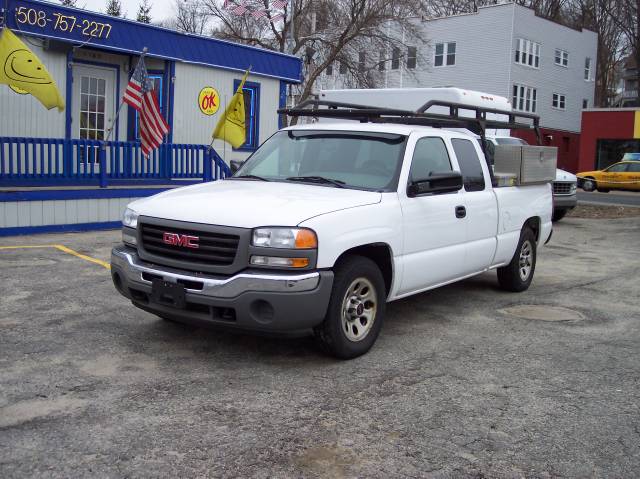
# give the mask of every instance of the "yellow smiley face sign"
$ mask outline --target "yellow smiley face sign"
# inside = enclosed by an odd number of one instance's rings
[[[8,28],[4,28],[0,37],[0,83],[6,84],[16,92],[22,94],[30,94],[37,98],[48,110],[57,107],[61,112],[64,108],[64,102],[53,79],[39,58],[16,36]]]
[[[220,97],[218,92],[215,88],[211,87],[205,87],[200,91],[198,99],[198,104],[200,109],[203,114],[210,116],[214,114],[218,111],[220,104]]]

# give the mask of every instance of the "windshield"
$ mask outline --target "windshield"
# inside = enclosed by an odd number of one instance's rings
[[[519,138],[507,137],[496,137],[495,140],[498,145],[526,145],[527,143],[523,140]]]
[[[289,181],[306,182],[326,186],[332,186],[379,191],[395,191],[407,137],[403,135],[381,133],[342,131],[298,130],[279,131],[263,144],[247,161],[233,177],[259,178],[271,181]]]

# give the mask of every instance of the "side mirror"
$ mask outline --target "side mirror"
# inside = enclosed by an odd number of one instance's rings
[[[244,163],[244,160],[231,160],[230,164],[230,168],[232,175],[236,173],[241,167]]]
[[[429,194],[439,194],[459,191],[463,186],[463,179],[461,173],[457,172],[448,172],[444,173],[436,173],[426,178],[414,180],[409,185],[407,189],[407,195],[410,197],[414,197]]]

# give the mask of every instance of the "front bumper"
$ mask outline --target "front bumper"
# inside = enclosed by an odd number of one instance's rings
[[[168,319],[197,324],[214,324],[241,329],[265,331],[291,332],[306,331],[321,323],[327,310],[333,282],[333,271],[308,271],[297,273],[258,273],[252,272],[240,273],[230,277],[218,277],[214,275],[189,272],[143,262],[134,249],[123,245],[113,248],[111,257],[112,277],[116,289],[139,308]],[[152,292],[153,280],[181,284],[185,289],[185,303],[178,308],[173,303],[161,301]]]
[[[577,204],[577,197],[575,193],[571,195],[553,195],[554,208],[561,209],[573,209]]]

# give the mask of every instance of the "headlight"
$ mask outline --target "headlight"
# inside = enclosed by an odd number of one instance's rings
[[[123,218],[123,225],[127,227],[133,228],[137,228],[138,213],[135,211],[129,208],[127,208],[124,213]]]
[[[577,183],[572,183],[570,187],[570,193],[573,194],[577,192]]]
[[[312,230],[303,228],[260,228],[254,230],[252,244],[257,247],[281,248],[292,249],[310,249],[317,248],[317,236]]]

